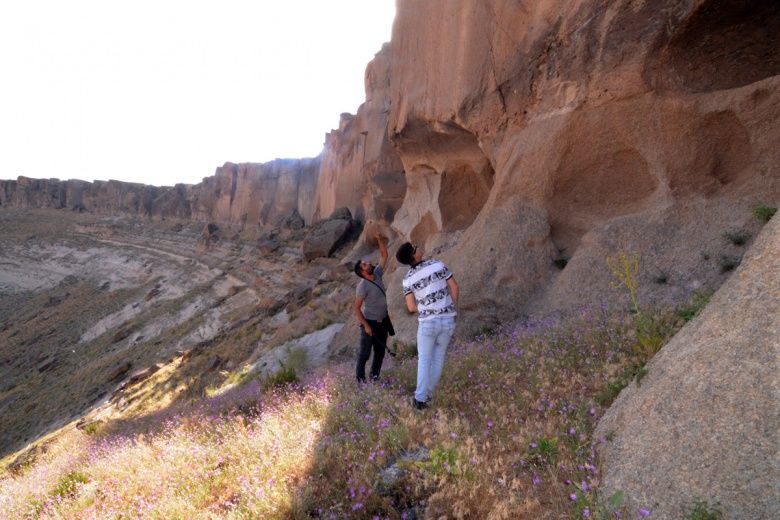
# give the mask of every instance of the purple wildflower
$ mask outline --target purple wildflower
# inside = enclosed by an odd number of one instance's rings
[[[585,507],[587,508],[583,508],[582,513],[583,517],[587,518],[590,517],[590,512],[589,508]]]
[[[538,446],[538,444],[534,441],[529,444],[529,445],[532,449],[536,449]]]
[[[535,485],[537,485],[542,482],[540,481],[543,479],[536,474],[534,474],[532,478],[532,483]]]
[[[643,518],[648,517],[651,513],[652,512],[648,509],[643,507],[639,509],[639,515]]]
[[[575,493],[571,493],[569,496],[570,500],[572,501],[576,501],[577,499],[577,494]]]

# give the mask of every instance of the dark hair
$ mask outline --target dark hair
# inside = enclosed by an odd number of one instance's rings
[[[407,265],[411,265],[414,261],[414,253],[416,248],[409,242],[404,242],[398,249],[396,253],[396,259],[401,263]]]
[[[354,271],[356,275],[362,278],[363,278],[361,265],[362,261],[359,259],[355,262],[354,267]]]

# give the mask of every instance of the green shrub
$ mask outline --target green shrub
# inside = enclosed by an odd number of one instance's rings
[[[741,231],[728,232],[724,233],[724,237],[734,245],[741,246],[747,243],[751,236],[749,233],[739,230]]]
[[[492,325],[484,324],[480,326],[477,332],[477,337],[491,337],[496,335],[496,331]]]
[[[547,465],[553,465],[558,454],[558,439],[543,437],[531,445],[531,459],[540,466]]]
[[[85,484],[90,480],[84,473],[77,471],[72,471],[61,478],[57,485],[52,492],[52,495],[64,498],[72,496],[75,494],[80,484]]]
[[[282,369],[268,376],[262,387],[266,390],[276,387],[281,387],[298,381],[298,378],[295,369],[291,367],[283,367]]]
[[[774,216],[777,211],[778,207],[769,206],[764,204],[760,204],[754,208],[753,213],[754,217],[764,223],[768,223],[770,219]]]
[[[683,520],[718,520],[723,518],[719,503],[711,506],[706,502],[700,499],[696,499],[689,510],[687,510]]]
[[[693,294],[689,300],[689,301],[679,306],[676,311],[677,316],[681,318],[686,322],[692,320],[708,303],[712,295],[712,293],[708,291],[700,291]]]
[[[721,273],[724,273],[732,271],[740,264],[741,260],[739,257],[732,256],[728,255],[722,255],[720,261],[720,265]]]
[[[445,474],[456,475],[461,472],[458,462],[458,455],[455,449],[442,446],[434,447],[430,452],[430,460],[425,463],[424,467],[429,471],[435,475],[441,475]]]

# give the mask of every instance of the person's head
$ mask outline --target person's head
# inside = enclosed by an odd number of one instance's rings
[[[356,275],[364,279],[366,275],[372,275],[374,271],[375,267],[373,264],[361,259],[355,262],[354,271]]]
[[[422,249],[408,242],[404,242],[399,248],[396,253],[396,259],[401,263],[407,265],[415,265],[421,261],[423,253]]]

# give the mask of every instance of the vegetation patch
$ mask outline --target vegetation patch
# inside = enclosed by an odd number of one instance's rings
[[[764,223],[768,223],[771,218],[776,214],[778,208],[774,206],[771,206],[763,204],[759,204],[754,208],[753,213],[754,217],[760,221]]]
[[[690,507],[686,511],[683,520],[719,520],[723,518],[723,514],[719,504],[712,505],[701,499],[697,498]]]
[[[751,234],[745,231],[740,230],[738,231],[727,232],[722,236],[731,243],[736,246],[742,246],[746,244],[751,237]]]
[[[722,255],[719,264],[721,273],[731,272],[738,267],[741,261],[740,257],[728,255]]]

